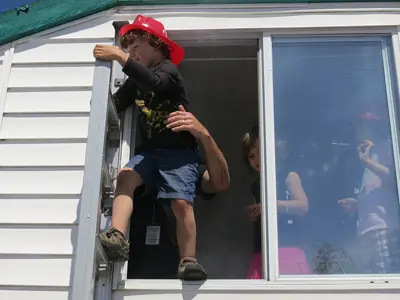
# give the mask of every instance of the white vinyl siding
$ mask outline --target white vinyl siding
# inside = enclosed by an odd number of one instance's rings
[[[68,300],[68,296],[69,292],[68,289],[54,291],[49,289],[47,290],[32,290],[28,288],[21,288],[20,290],[8,289],[0,289],[0,299],[15,300],[22,300],[26,299],[33,300]]]
[[[85,143],[27,143],[20,143],[0,144],[0,167],[10,166],[17,166],[21,167],[26,166],[78,166],[83,167],[85,162],[85,153],[86,147]]]
[[[46,168],[35,167],[28,170],[26,169],[14,168],[9,167],[5,169],[0,168],[0,182],[2,183],[0,187],[0,194],[5,195],[10,195],[14,194],[21,195],[36,195],[34,194],[42,195],[49,194],[53,195],[62,194],[71,194],[75,195],[80,194],[82,185],[83,175],[83,168],[80,170],[46,170]]]
[[[9,88],[22,88],[26,90],[30,88],[55,88],[59,87],[60,88],[91,87],[93,82],[94,63],[92,64],[79,64],[75,65],[67,64],[55,64],[49,65],[45,64],[41,65],[22,65],[14,66],[11,71],[9,83]]]
[[[16,46],[13,62],[14,64],[33,63],[31,64],[44,63],[62,63],[64,64],[68,62],[75,63],[94,63],[93,50],[94,46],[98,43],[112,43],[112,39],[100,39],[96,42],[72,42],[67,45],[65,43],[51,42],[45,39],[39,39],[21,44]],[[66,52],[66,55],[62,54]]]
[[[63,224],[70,225],[77,222],[77,212],[79,200],[79,195],[71,195],[69,198],[68,195],[60,195],[60,198],[56,198],[52,195],[46,197],[42,195],[34,197],[24,197],[20,195],[7,198],[4,195],[1,200],[2,209],[0,211],[0,224],[16,225],[21,224],[29,224],[33,225],[38,224],[48,224],[51,229],[53,224]]]
[[[0,243],[0,255],[5,254],[37,254],[72,255],[77,233],[77,225],[71,225],[69,226],[55,227],[50,229],[46,226],[45,228],[25,227],[16,228],[12,226],[4,228],[0,228],[0,239],[8,243]],[[29,248],[25,246],[29,244]]]
[[[42,257],[38,257],[35,255],[11,255],[7,258],[3,255],[0,261],[0,281],[2,285],[51,286],[68,287],[70,284],[70,275],[72,260],[71,258],[56,258],[56,256]]]
[[[68,91],[64,91],[61,93],[57,91],[28,91],[24,92],[18,91],[9,91],[6,96],[5,111],[7,113],[56,113],[69,112],[88,113],[90,109],[91,89],[83,90]]]
[[[30,39],[15,45],[4,105],[4,112],[0,128],[0,222],[0,240],[5,242],[0,244],[0,299],[15,300],[27,299],[38,300],[68,300],[71,283],[71,271],[73,266],[78,229],[79,202],[82,185],[94,68],[93,48],[98,43],[112,43],[113,35],[105,37],[103,33],[99,32],[97,38],[89,41],[71,38],[67,40],[51,39],[46,38]],[[89,22],[79,25],[90,29],[93,24]],[[2,52],[0,52],[0,73],[2,64]],[[75,26],[67,29],[76,32]]]
[[[4,115],[2,127],[0,130],[0,139],[60,139],[58,138],[67,139],[87,138],[87,128],[89,120],[89,116],[57,116],[47,115],[11,116]]]

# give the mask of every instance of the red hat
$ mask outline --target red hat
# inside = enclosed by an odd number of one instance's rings
[[[184,49],[176,43],[171,40],[167,38],[167,33],[163,24],[155,19],[150,17],[146,17],[142,15],[138,14],[136,18],[132,24],[127,24],[121,27],[120,32],[121,37],[130,31],[135,30],[142,30],[149,33],[153,34],[157,37],[168,46],[171,53],[171,61],[175,64],[179,64],[183,60],[184,56]]]

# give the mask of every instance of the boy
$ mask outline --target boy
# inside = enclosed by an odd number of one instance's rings
[[[179,45],[168,39],[163,24],[152,18],[138,15],[132,24],[124,25],[120,31],[122,49],[128,49],[129,55],[117,47],[108,45],[97,45],[94,50],[94,56],[101,59],[118,61],[129,78],[121,89],[115,95],[116,105],[119,110],[125,108],[135,101],[140,117],[140,126],[143,142],[133,159],[118,173],[116,192],[113,208],[112,225],[106,232],[100,234],[100,239],[110,261],[127,261],[129,256],[129,243],[124,239],[133,209],[133,201],[132,196],[136,188],[144,184],[147,189],[158,186],[158,199],[171,200],[171,208],[177,220],[177,237],[181,259],[178,269],[179,278],[185,280],[205,280],[207,275],[204,269],[195,259],[196,227],[193,209],[193,202],[195,195],[195,183],[199,176],[198,169],[199,158],[196,139],[187,131],[179,132],[179,126],[170,131],[165,125],[168,115],[181,105],[187,110],[188,101],[182,78],[176,66],[184,58],[184,51]],[[185,119],[177,124],[184,127]]]

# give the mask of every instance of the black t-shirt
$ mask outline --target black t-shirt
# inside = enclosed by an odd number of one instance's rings
[[[283,214],[278,214],[278,244],[280,248],[287,247],[299,247],[301,242],[301,233],[300,229],[301,225],[295,216]],[[290,195],[287,189],[286,182],[287,175],[291,172],[299,172],[293,170],[285,169],[277,174],[277,196],[278,200],[286,201],[290,201]],[[254,252],[261,252],[261,217],[254,222]],[[251,185],[251,190],[256,203],[260,203],[260,180],[258,179]]]
[[[140,129],[142,137],[142,144],[140,149],[144,150],[154,148],[189,148],[196,149],[197,143],[194,137],[187,131],[175,133],[171,130],[166,128],[165,121],[170,113],[178,110],[178,106],[183,105],[188,112],[188,102],[187,95],[182,76],[176,66],[169,60],[165,60],[151,68],[147,68],[130,58],[129,58],[122,71],[130,77],[124,84],[113,96],[118,111],[125,109],[135,103],[139,113],[140,119]]]
[[[176,238],[176,222],[170,207],[161,201],[157,201],[157,189],[152,192],[144,194],[144,186],[135,191],[134,200],[134,210],[131,218],[130,227],[130,237],[131,247],[128,271],[128,278],[141,279],[169,279],[176,278],[177,267],[180,259]],[[152,225],[160,225],[160,241],[159,245],[146,245],[145,242],[147,226]],[[199,165],[199,178],[196,184],[196,195],[200,196],[204,199],[210,199],[216,194],[209,194],[204,192],[201,186],[203,174],[206,170],[206,165]]]

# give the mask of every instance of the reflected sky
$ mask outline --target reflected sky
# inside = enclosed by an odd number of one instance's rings
[[[277,176],[277,194],[283,195],[278,201],[290,190],[288,173],[295,172],[300,176],[302,186],[308,198],[308,212],[306,216],[278,215],[278,233],[281,274],[302,274],[295,270],[305,270],[309,266],[313,274],[368,274],[400,272],[400,234],[399,207],[392,146],[390,139],[390,125],[387,100],[387,77],[385,77],[383,48],[381,40],[359,40],[327,41],[314,39],[310,41],[275,43],[273,47],[275,128],[277,138],[287,140],[291,146],[291,156]],[[286,201],[296,200],[289,191]],[[364,144],[358,150],[358,144]]]

